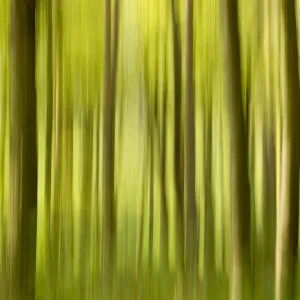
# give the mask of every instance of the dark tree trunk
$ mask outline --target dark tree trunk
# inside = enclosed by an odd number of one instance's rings
[[[111,92],[111,96],[114,102],[116,102],[116,90],[117,84],[116,86],[117,80],[117,76],[118,60],[119,40],[119,28],[120,4],[120,0],[115,0],[114,17],[114,26],[113,47],[112,65],[111,82],[111,88],[112,86]]]
[[[204,181],[205,191],[205,240],[204,245],[205,276],[205,298],[210,300],[213,295],[216,295],[215,291],[212,287],[212,283],[216,280],[215,263],[215,259],[214,218],[213,202],[212,189],[212,127],[212,109],[211,104],[205,104],[209,107],[206,107],[206,116],[204,116],[204,148],[205,154],[204,158],[205,162],[205,177]],[[207,101],[209,99],[207,96]]]
[[[0,150],[0,168],[1,172],[0,177],[1,175],[0,186],[0,222],[1,231],[0,238],[2,242],[1,245],[0,254],[1,256],[0,263],[2,267],[0,267],[1,273],[0,278],[1,282],[0,286],[4,291],[5,283],[5,272],[2,271],[5,270],[6,259],[5,261],[6,236],[5,211],[4,200],[5,194],[4,190],[5,186],[4,182],[5,174],[5,154],[7,131],[7,116],[8,110],[7,106],[8,102],[8,71],[7,73],[8,63],[6,56],[3,69],[3,90],[1,106],[1,113]]]
[[[150,122],[149,131],[149,135],[150,159],[149,166],[150,164],[149,175],[149,254],[150,268],[152,268],[153,252],[153,237],[154,239],[153,233],[154,227],[153,229],[154,223],[154,171],[154,153],[155,149],[154,140],[153,116],[149,115],[149,119],[153,119]],[[149,110],[151,115],[152,114],[151,109],[147,109]]]
[[[62,173],[62,97],[63,94],[62,89],[63,85],[62,78],[62,61],[63,45],[62,43],[63,39],[62,16],[62,8],[59,2],[57,2],[58,7],[55,15],[56,19],[56,29],[55,50],[56,48],[55,62],[56,66],[55,71],[55,121],[54,132],[55,130],[54,151],[53,197],[53,218],[51,215],[50,250],[51,262],[52,266],[51,275],[53,279],[52,284],[56,285],[55,278],[58,278],[58,269],[59,263],[58,259],[59,255],[57,244],[60,237],[59,233],[61,226],[61,220],[60,216],[61,210]]]
[[[80,292],[82,293],[81,298],[85,298],[85,287],[88,286],[87,278],[86,273],[87,275],[88,259],[83,259],[85,251],[90,245],[89,233],[90,229],[90,222],[92,194],[92,174],[93,168],[91,155],[93,148],[93,117],[92,109],[88,103],[83,119],[82,151],[82,169],[81,210],[81,214],[80,237],[80,252],[79,256],[80,262],[80,274],[82,282],[84,282],[83,287]],[[88,85],[84,88],[89,89]]]
[[[158,106],[159,86],[158,88],[159,80],[159,43],[158,36],[156,36],[156,50],[155,48],[156,56],[156,60],[153,97],[153,102],[151,105],[151,100],[148,104],[148,118],[149,124],[148,128],[149,132],[150,161],[150,195],[149,199],[150,203],[149,210],[149,251],[150,263],[152,267],[153,251],[153,242],[154,236],[153,232],[154,228],[154,192],[155,158],[155,150],[157,149],[155,141],[155,137],[157,136],[157,132],[156,128],[158,123]]]
[[[51,188],[51,171],[52,137],[53,115],[53,45],[52,40],[53,36],[52,33],[52,0],[48,0],[47,3],[47,39],[48,43],[47,60],[47,90],[48,94],[47,99],[47,115],[46,138],[46,149],[47,149],[46,153],[45,176],[45,196],[47,200],[46,205],[47,214],[51,213],[50,212],[51,194],[50,196]]]
[[[263,148],[263,172],[264,176],[263,183],[264,183],[263,190],[263,212],[264,210],[263,219],[264,224],[263,243],[263,267],[263,281],[262,286],[264,294],[264,299],[274,298],[274,284],[275,264],[275,251],[276,247],[275,243],[276,237],[276,166],[276,158],[275,139],[274,132],[267,132],[266,126],[264,126],[262,146]]]
[[[35,75],[36,65],[35,38],[36,34],[35,15],[35,1],[20,1],[12,0],[11,4],[10,19],[10,80],[11,84],[10,129],[10,198],[8,210],[9,217],[8,228],[8,240],[6,252],[7,258],[6,278],[7,282],[3,297],[9,299],[35,299],[36,249],[37,207],[37,150],[36,117],[36,96]]]
[[[99,217],[101,209],[100,205],[99,188],[99,187],[100,165],[99,167],[100,159],[100,134],[101,130],[100,128],[101,124],[100,119],[101,112],[100,110],[101,104],[99,94],[97,93],[96,103],[95,108],[95,155],[95,161],[94,159],[95,167],[95,186],[93,204],[94,213],[96,217],[95,218],[95,224],[91,225],[94,226],[95,230],[94,240],[96,244],[95,248],[97,249],[96,252],[95,262],[96,266],[100,266],[100,261],[98,253],[100,252],[100,247],[99,243],[100,237],[100,228]]]
[[[53,47],[52,16],[52,0],[47,0],[47,39],[48,43],[47,60],[47,113],[46,138],[46,143],[45,147],[46,151],[45,174],[45,188],[44,192],[45,200],[45,223],[46,241],[45,245],[46,249],[46,253],[49,253],[50,247],[50,225],[51,203],[51,173],[52,151],[52,140],[53,118]],[[51,252],[48,256],[47,267],[47,275],[50,276],[50,282],[52,281],[50,268],[52,264],[51,259]]]
[[[168,72],[167,67],[168,69],[167,58],[167,45],[165,45],[164,54],[164,68],[163,97],[162,102],[163,100],[162,109],[162,130],[161,137],[160,142],[161,140],[160,153],[160,165],[161,171],[160,169],[161,175],[160,181],[161,187],[160,185],[161,191],[161,227],[162,231],[161,236],[161,247],[163,264],[168,267],[168,244],[169,240],[168,231],[168,211],[167,206],[166,183],[166,152],[167,120],[167,112],[168,90]]]
[[[296,16],[296,4],[294,0],[285,0],[283,3],[283,13],[285,44],[285,59],[286,73],[287,95],[286,102],[284,103],[286,113],[283,118],[282,155],[281,161],[282,165],[281,180],[281,195],[279,212],[281,222],[277,224],[278,236],[278,241],[276,247],[276,299],[296,299],[297,272],[298,264],[298,237],[299,215],[299,140],[298,136],[299,132],[300,98],[298,61],[297,29]]]
[[[197,210],[195,192],[195,114],[194,91],[194,81],[193,38],[193,0],[185,0],[185,72],[186,76],[185,87],[185,125],[185,172],[186,204],[186,233],[185,237],[186,251],[186,267],[187,271],[186,278],[187,281],[186,286],[190,297],[193,295],[189,294],[194,291],[195,286],[193,285],[197,282],[198,266],[199,247]]]
[[[174,163],[175,183],[177,206],[176,208],[177,212],[177,219],[178,245],[180,264],[180,268],[184,270],[184,198],[184,180],[183,175],[184,153],[182,145],[183,145],[182,130],[182,80],[182,58],[180,38],[179,15],[179,10],[177,6],[176,0],[172,0],[171,4],[173,39],[173,57],[174,77],[173,81],[174,87]]]
[[[112,98],[113,95],[112,90],[117,87],[112,85],[111,58],[111,1],[105,0],[104,5],[105,50],[104,53],[104,95],[103,118],[103,216],[102,251],[102,263],[103,275],[106,283],[104,292],[106,297],[110,298],[112,281],[112,268],[114,264],[115,253],[116,235],[115,199],[114,186],[115,179],[114,168],[115,148],[114,144],[115,136],[115,99]],[[116,62],[112,62],[113,66]]]
[[[250,186],[248,178],[247,158],[247,140],[243,114],[241,82],[240,51],[238,28],[238,7],[236,0],[221,0],[221,24],[223,33],[224,47],[225,75],[226,81],[228,110],[229,114],[231,165],[232,219],[232,227],[233,231],[232,236],[232,290],[231,299],[242,299],[246,282],[250,269]]]
[[[147,190],[148,174],[148,169],[150,162],[151,148],[150,139],[151,121],[150,117],[151,117],[149,101],[150,97],[149,71],[149,47],[146,46],[144,52],[144,57],[143,64],[144,74],[145,96],[145,104],[146,102],[145,108],[146,114],[145,112],[146,122],[146,129],[147,137],[145,149],[145,154],[143,170],[144,170],[142,188],[142,195],[140,211],[139,223],[140,225],[138,229],[138,239],[137,252],[138,256],[137,263],[139,269],[141,267],[142,255],[142,247],[144,235],[145,206],[145,191]],[[149,230],[149,241],[151,234]],[[152,228],[149,225],[149,229]]]

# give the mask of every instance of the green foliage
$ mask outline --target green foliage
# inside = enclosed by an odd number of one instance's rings
[[[169,274],[165,276],[172,285],[178,287],[173,278],[177,266],[176,231],[176,213],[173,156],[174,120],[173,45],[171,18],[171,0],[121,0],[119,58],[117,79],[116,130],[116,151],[115,158],[117,206],[117,242],[118,270],[133,278],[138,270],[137,233],[142,225],[142,268],[148,265],[149,219],[149,187],[142,184],[149,180],[149,170],[145,168],[147,156],[147,129],[145,118],[149,106],[153,112],[155,90],[158,90],[158,125],[162,124],[163,114],[163,90],[167,88],[166,189],[168,209],[169,247]],[[83,120],[90,110],[94,119],[97,101],[102,104],[103,99],[104,49],[104,1],[88,0],[75,1],[63,0],[62,5],[62,27],[57,26],[57,2],[53,0],[53,42],[61,29],[63,35],[62,90],[65,114],[74,113],[73,138],[73,169],[72,230],[77,234],[80,230],[80,216],[84,213],[91,218],[83,253],[86,260],[86,276],[92,280],[100,267],[100,257],[101,245],[98,239],[101,235],[101,189],[102,175],[95,177],[96,161],[102,169],[102,115],[98,124],[93,118],[93,140],[97,134],[95,128],[99,125],[100,146],[98,153],[95,142],[87,154],[93,163],[91,179],[93,205],[88,212],[83,212],[81,184],[83,159],[82,152]],[[199,271],[201,279],[204,273],[205,194],[204,190],[206,141],[203,137],[205,117],[211,109],[213,118],[212,155],[212,168],[215,250],[216,271],[227,287],[226,277],[230,275],[231,233],[230,177],[228,113],[224,101],[224,60],[221,39],[223,34],[220,22],[223,13],[219,8],[219,0],[194,1],[194,43],[196,154],[196,195],[199,212],[200,256]],[[251,0],[239,0],[239,15],[244,111],[249,103],[249,171],[253,205],[255,212],[253,219],[253,241],[262,234],[266,213],[263,208],[265,187],[267,179],[262,170],[263,157],[262,144],[263,128],[267,128],[268,135],[274,133],[276,141],[276,167],[277,191],[280,182],[279,178],[281,126],[283,113],[282,103],[285,98],[286,83],[283,71],[283,38],[285,34],[276,22],[282,19],[279,6],[271,1],[269,15],[264,13],[265,1]],[[46,151],[55,149],[45,149],[47,82],[47,20],[46,1],[41,1],[37,11],[37,58],[38,140],[38,192],[39,202],[37,260],[39,296],[42,300],[47,293],[44,287],[48,284],[45,276],[47,259],[44,224],[45,209],[43,192],[45,184],[44,172]],[[0,191],[0,258],[5,234],[9,176],[7,159],[9,151],[8,138],[9,133],[7,112],[9,108],[9,75],[7,69],[9,53],[9,0],[1,0],[0,5]],[[153,280],[159,282],[163,281],[160,268],[161,260],[160,246],[161,224],[161,190],[158,163],[160,161],[156,150],[154,181],[154,268],[159,274]],[[75,254],[60,268],[73,269],[72,274],[61,275],[62,286],[57,287],[63,300],[67,292],[63,285],[76,294],[79,256],[80,237],[75,237],[74,244]],[[184,40],[184,0],[178,0],[181,48]],[[54,100],[55,105],[57,71],[55,65],[57,45],[54,41],[53,50]],[[137,289],[153,290],[147,274],[144,281]],[[57,241],[61,260],[66,249]],[[94,192],[96,184],[100,187],[98,200]],[[166,82],[163,74],[166,65],[168,76]],[[58,225],[58,234],[62,235],[62,225]],[[64,164],[62,174],[69,174]],[[61,151],[66,151],[65,139]],[[183,70],[182,84],[186,78]],[[85,297],[96,297],[87,293]],[[68,180],[64,176],[63,185]],[[166,47],[167,55],[163,55]]]

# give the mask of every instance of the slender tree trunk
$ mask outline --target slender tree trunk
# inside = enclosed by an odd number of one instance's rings
[[[174,88],[174,155],[174,162],[175,184],[177,205],[176,209],[177,213],[177,220],[178,244],[178,248],[180,263],[180,267],[183,272],[184,266],[184,195],[183,191],[184,187],[183,168],[184,158],[183,160],[184,152],[182,146],[183,142],[182,133],[182,85],[182,58],[180,37],[179,16],[179,10],[176,4],[176,0],[172,0],[171,4],[173,39],[173,58],[174,76],[173,80]]]
[[[10,124],[10,198],[8,210],[8,240],[6,252],[7,265],[6,276],[7,283],[3,298],[8,299],[34,299],[35,295],[36,251],[37,201],[37,165],[36,100],[35,74],[36,66],[35,38],[36,34],[35,19],[35,1],[16,1],[11,1],[10,22],[10,77],[11,89]]]
[[[150,179],[149,186],[149,257],[150,267],[152,270],[153,254],[153,245],[154,233],[153,235],[154,227],[153,229],[154,223],[154,153],[155,149],[154,140],[155,142],[154,135],[154,125],[152,113],[150,108],[149,107],[148,111],[150,114],[149,119],[151,120],[149,126],[149,134],[150,160],[149,164],[150,168],[149,173],[149,181]]]
[[[101,224],[99,222],[100,211],[99,182],[100,168],[99,164],[100,160],[100,128],[101,124],[100,119],[100,110],[101,104],[99,95],[97,93],[96,105],[95,110],[96,108],[95,115],[95,140],[96,138],[95,145],[95,182],[94,199],[94,203],[93,207],[95,216],[95,224],[93,225],[95,229],[95,244],[96,242],[95,248],[97,249],[95,252],[97,257],[95,259],[98,267],[100,264],[100,262],[98,254],[96,254],[100,252],[99,242],[100,238],[100,228]]]
[[[154,83],[153,102],[151,105],[151,100],[148,104],[148,118],[149,124],[148,128],[149,132],[150,161],[150,195],[149,199],[150,203],[149,210],[149,252],[150,264],[152,267],[153,255],[153,249],[154,233],[153,235],[154,227],[154,186],[155,164],[155,150],[157,149],[155,141],[155,137],[157,136],[158,118],[158,112],[159,80],[158,75],[159,77],[159,42],[158,35],[156,35],[156,50],[155,48],[156,56],[156,65]]]
[[[47,114],[46,137],[46,145],[45,147],[46,151],[45,174],[45,188],[44,192],[45,202],[45,230],[46,234],[45,253],[49,254],[50,246],[50,225],[51,203],[51,175],[52,141],[53,117],[53,45],[52,41],[53,37],[52,30],[52,0],[47,0],[47,38],[48,42],[47,61],[47,93],[48,91],[47,100]],[[51,272],[49,273],[50,268],[52,264],[51,259],[51,252],[48,256],[47,269],[48,276],[50,276],[50,285],[52,280],[51,276]]]
[[[205,158],[204,156],[205,164],[205,203],[205,240],[204,244],[205,260],[205,295],[206,299],[211,299],[212,295],[216,295],[214,290],[212,287],[212,283],[216,280],[215,263],[215,253],[214,216],[213,204],[212,189],[212,111],[213,107],[206,107],[206,115],[204,118],[205,125],[204,128],[204,144]],[[211,106],[213,104],[207,104],[207,106]]]
[[[238,30],[238,9],[236,0],[221,0],[221,11],[223,12],[221,16],[221,24],[223,32],[224,48],[225,73],[227,93],[227,98],[229,114],[230,140],[231,156],[230,160],[232,178],[231,176],[232,222],[232,274],[231,299],[242,299],[244,295],[244,289],[250,272],[250,187],[248,178],[247,157],[247,142],[245,132],[246,132],[243,117],[241,82],[240,55],[240,50]]]
[[[100,132],[100,107],[101,107],[100,103],[100,99],[98,96],[96,101],[97,101],[95,109],[96,109],[95,118],[95,128],[96,126],[95,133],[96,139],[95,144],[96,144],[95,163],[95,191],[94,195],[95,199],[95,210],[97,206],[98,208],[99,198],[99,168],[100,148],[100,138],[99,140]]]
[[[142,161],[142,187],[141,198],[137,202],[137,211],[136,234],[136,257],[135,264],[136,272],[135,274],[137,277],[140,266],[140,259],[142,240],[142,234],[143,214],[143,210],[144,180],[144,174],[145,168],[144,164],[145,160],[144,136],[144,98],[142,82],[141,78],[141,74],[139,74],[139,117],[141,130],[140,141],[140,146],[144,154]],[[120,117],[119,130],[120,134],[122,130],[121,120],[122,118]],[[124,105],[120,105],[121,109],[121,116],[123,112],[123,106]],[[121,99],[121,104],[123,103],[123,95]],[[121,90],[123,90],[123,81],[122,83]],[[120,146],[122,142],[120,139]],[[123,78],[123,71],[122,76]]]
[[[8,88],[8,72],[7,68],[8,68],[7,56],[6,55],[3,70],[3,87],[1,105],[1,113],[0,150],[0,168],[1,172],[0,177],[1,175],[0,186],[0,221],[1,233],[0,237],[1,241],[0,247],[1,245],[0,253],[1,257],[0,261],[1,267],[0,266],[1,273],[0,278],[1,282],[0,286],[4,291],[5,287],[5,272],[3,272],[5,269],[6,260],[5,260],[6,236],[5,211],[4,212],[5,206],[4,207],[5,195],[5,186],[4,182],[5,176],[5,151],[7,140],[6,142],[7,132],[7,116],[8,108],[7,110],[8,96],[7,92]]]
[[[56,73],[55,80],[55,119],[54,130],[55,134],[54,147],[54,163],[53,186],[53,209],[52,207],[53,214],[51,217],[50,248],[50,252],[52,268],[51,275],[53,279],[55,278],[59,281],[58,277],[59,253],[58,245],[59,237],[59,232],[61,227],[60,220],[61,222],[60,213],[61,205],[62,176],[61,171],[62,173],[62,88],[63,84],[62,79],[62,53],[63,47],[62,40],[63,42],[62,21],[62,9],[60,3],[57,3],[58,6],[56,12],[56,32],[55,47],[56,51],[55,56],[55,65],[56,63],[55,72]],[[56,286],[57,281],[52,283]],[[55,288],[52,292],[56,292]]]
[[[60,255],[62,263],[60,264],[60,268],[63,277],[73,273],[73,259],[74,255],[73,242],[74,238],[73,229],[73,99],[71,98],[72,90],[66,84],[63,103],[63,140],[63,166],[62,164],[63,173],[62,204],[61,202],[62,211],[61,215],[63,220],[62,222],[61,237],[60,244],[62,247],[61,255]],[[67,73],[65,78],[72,78],[72,74]]]
[[[283,132],[282,157],[282,166],[280,210],[279,224],[277,224],[278,238],[276,245],[276,299],[296,299],[297,272],[298,264],[298,237],[299,215],[299,139],[298,137],[300,108],[299,103],[300,95],[298,61],[297,28],[296,19],[296,3],[292,0],[285,0],[283,3],[283,17],[284,23],[286,75],[287,93],[286,103],[284,103]]]
[[[116,102],[116,90],[117,84],[116,86],[117,80],[117,76],[118,60],[119,40],[119,29],[120,9],[120,0],[115,0],[114,17],[114,25],[113,46],[112,66],[111,81],[111,96],[114,102]]]
[[[51,197],[51,171],[52,137],[53,115],[53,52],[53,48],[52,37],[53,39],[52,30],[52,0],[48,0],[47,3],[47,38],[48,42],[47,61],[47,82],[48,84],[47,89],[48,93],[47,102],[47,115],[46,138],[46,149],[47,149],[46,153],[45,176],[45,196],[47,200],[46,205],[46,213],[48,214],[50,213]]]
[[[219,211],[220,209],[220,213],[219,217],[221,217],[220,224],[221,228],[218,230],[222,230],[220,235],[221,237],[220,245],[221,243],[220,255],[221,267],[219,270],[219,278],[223,281],[227,280],[227,275],[224,270],[228,269],[228,257],[227,253],[229,252],[230,247],[228,247],[227,242],[230,241],[230,233],[226,229],[228,225],[227,216],[225,215],[227,202],[225,200],[226,193],[225,191],[227,187],[225,177],[229,176],[228,175],[224,162],[226,157],[224,154],[226,150],[226,145],[224,137],[224,131],[225,117],[223,111],[222,99],[219,99],[219,102],[217,112],[217,116],[219,119],[218,130],[219,138],[220,152],[218,153],[223,153],[221,157],[220,170],[220,193],[222,201],[221,200]]]
[[[112,283],[112,267],[114,263],[115,254],[116,234],[115,204],[114,189],[114,167],[115,149],[114,145],[115,135],[115,99],[112,98],[112,90],[116,87],[112,85],[111,62],[111,1],[105,0],[104,5],[105,48],[104,71],[104,96],[103,119],[103,212],[102,255],[102,264],[103,274],[106,278],[105,281],[109,281],[105,285],[105,292],[106,298],[110,298],[111,292],[110,288]]]
[[[250,138],[251,118],[251,114],[250,116],[251,110],[251,98],[252,78],[252,74],[251,61],[252,59],[250,54],[248,59],[247,60],[248,65],[247,66],[246,85],[246,92],[245,99],[246,103],[245,124],[245,132],[247,147],[247,151],[248,155],[247,159],[249,160],[250,152],[250,148],[248,147]],[[250,172],[248,172],[249,180],[250,182]]]
[[[193,296],[190,294],[195,288],[194,284],[198,275],[198,263],[199,249],[198,226],[197,211],[195,193],[195,114],[194,91],[194,80],[193,39],[193,0],[186,0],[185,3],[185,81],[185,109],[185,159],[185,172],[186,202],[186,233],[185,237],[186,249],[186,261],[187,275],[186,277],[189,296]]]
[[[169,241],[168,230],[168,211],[167,206],[166,183],[166,152],[167,120],[167,112],[168,90],[168,73],[167,66],[168,68],[167,59],[167,45],[165,45],[164,54],[164,84],[163,88],[162,121],[162,127],[161,140],[160,138],[161,143],[160,150],[160,164],[161,172],[160,176],[161,176],[160,180],[161,196],[161,227],[162,231],[161,236],[161,247],[163,264],[168,267],[168,245]]]
[[[264,127],[262,146],[263,148],[263,172],[264,176],[263,199],[263,212],[264,210],[263,219],[264,224],[263,243],[264,259],[263,264],[263,279],[262,288],[263,286],[264,299],[274,299],[274,279],[273,274],[275,274],[275,253],[276,227],[276,170],[275,166],[276,162],[275,154],[275,138],[273,132],[267,132],[266,123]]]
[[[146,147],[144,162],[143,170],[144,170],[142,185],[142,195],[141,204],[139,208],[139,215],[140,213],[139,219],[137,237],[137,251],[136,249],[137,255],[137,270],[138,272],[141,268],[142,262],[142,253],[143,247],[144,231],[145,211],[145,202],[144,197],[145,199],[145,193],[147,185],[147,173],[149,161],[148,156],[149,156],[148,147]]]
[[[81,193],[82,191],[81,200],[81,212],[80,245],[81,250],[79,256],[80,271],[81,281],[84,282],[83,287],[80,293],[83,293],[81,298],[85,298],[85,287],[89,284],[86,280],[87,268],[88,267],[87,260],[83,259],[85,251],[89,248],[90,243],[88,231],[90,230],[90,222],[92,194],[92,176],[93,162],[90,155],[93,149],[93,128],[92,109],[88,103],[83,119],[82,151],[82,184]],[[88,90],[89,88],[87,85],[86,87]]]
[[[137,264],[139,268],[141,267],[142,255],[142,250],[144,234],[145,208],[145,191],[147,190],[148,174],[148,166],[150,162],[149,155],[150,157],[151,146],[149,141],[150,139],[151,121],[150,117],[151,115],[149,111],[150,108],[149,103],[150,97],[149,74],[149,62],[148,49],[149,48],[145,47],[144,52],[144,63],[143,68],[144,72],[145,98],[145,104],[146,102],[145,109],[146,113],[145,114],[146,122],[145,120],[146,127],[145,132],[146,130],[147,136],[145,150],[144,160],[144,164],[143,171],[144,169],[142,188],[142,196],[141,205],[139,209],[140,213],[139,222],[140,225],[138,229],[138,241],[137,250],[138,256],[137,260],[138,260]]]

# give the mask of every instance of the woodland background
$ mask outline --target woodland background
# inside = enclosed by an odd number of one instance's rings
[[[292,0],[61,0],[0,0],[0,299],[278,299],[298,299],[299,208],[300,110],[298,31],[298,1]]]

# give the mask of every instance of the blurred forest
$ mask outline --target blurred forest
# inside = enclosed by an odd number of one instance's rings
[[[298,270],[300,127],[300,99],[298,45],[299,1],[290,0],[51,0],[0,0],[0,299],[16,300],[49,299],[233,299],[300,299]]]

